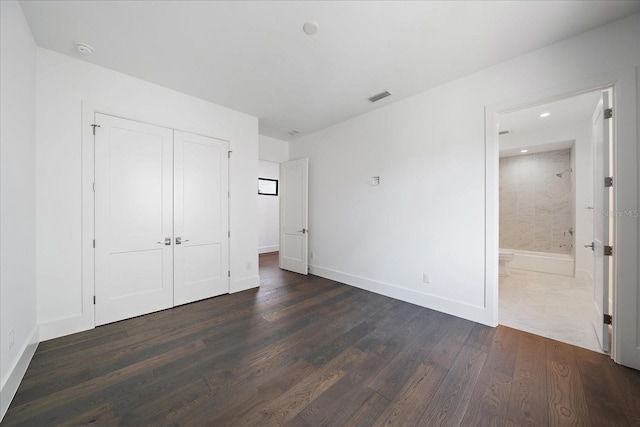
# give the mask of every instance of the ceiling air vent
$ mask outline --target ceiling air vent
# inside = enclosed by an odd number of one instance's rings
[[[292,131],[288,132],[288,135],[293,136],[294,136],[300,133],[299,131],[295,130],[290,130]]]
[[[376,102],[391,95],[391,93],[387,91],[384,91],[368,98],[368,100],[372,103]]]

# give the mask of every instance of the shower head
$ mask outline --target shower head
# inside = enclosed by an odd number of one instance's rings
[[[556,174],[555,175],[560,178],[563,178],[563,175],[568,172],[572,172],[572,168],[569,168],[560,173]]]

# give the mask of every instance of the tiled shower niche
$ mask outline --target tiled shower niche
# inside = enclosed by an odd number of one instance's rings
[[[500,158],[499,163],[499,238],[500,248],[564,254],[573,254],[573,237],[568,230],[573,230],[574,172],[565,172],[561,178],[555,175],[571,168],[571,148],[554,151]]]

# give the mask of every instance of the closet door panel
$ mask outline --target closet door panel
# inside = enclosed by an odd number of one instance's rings
[[[96,113],[95,120],[98,125],[95,140],[95,237],[96,241],[95,258],[96,326],[168,308],[173,305],[173,248],[171,240],[173,223],[172,200],[173,167],[172,130]]]
[[[175,130],[174,135],[174,154],[175,158],[174,171],[174,239],[175,245],[174,297],[175,305],[191,302],[229,292],[228,267],[229,263],[228,212],[228,142]]]

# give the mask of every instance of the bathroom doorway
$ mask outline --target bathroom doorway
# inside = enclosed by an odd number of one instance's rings
[[[499,323],[504,325],[596,351],[603,351],[594,326],[594,253],[591,248],[594,237],[594,171],[593,122],[594,112],[603,92],[611,95],[610,89],[600,89],[549,102],[530,106],[499,115],[499,230],[500,266],[499,287]],[[610,338],[607,333],[605,347],[607,351]]]

